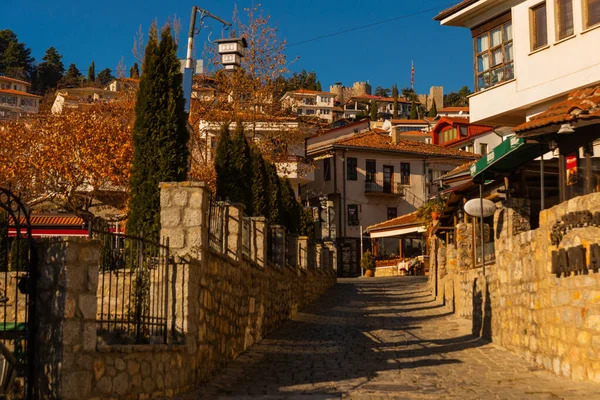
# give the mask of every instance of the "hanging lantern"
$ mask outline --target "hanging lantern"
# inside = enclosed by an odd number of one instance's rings
[[[244,57],[245,50],[248,46],[245,38],[223,38],[215,41],[218,45],[218,52],[221,56],[221,62],[226,70],[234,70],[240,67],[241,63],[241,58]]]

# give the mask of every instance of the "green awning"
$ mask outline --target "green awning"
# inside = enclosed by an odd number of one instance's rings
[[[504,141],[493,149],[491,152],[484,156],[471,166],[470,171],[473,182],[480,183],[486,180],[493,179],[498,175],[506,174],[549,151],[547,144],[541,144],[538,142],[527,142],[522,138],[513,137]]]

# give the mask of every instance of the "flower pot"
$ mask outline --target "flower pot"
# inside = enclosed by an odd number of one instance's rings
[[[368,277],[373,277],[374,275],[374,274],[373,270],[370,270],[370,269],[366,271],[365,276]]]
[[[431,212],[432,221],[433,220],[438,220],[440,215],[439,214],[438,212]]]

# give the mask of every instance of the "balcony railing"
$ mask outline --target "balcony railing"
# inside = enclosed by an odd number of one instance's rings
[[[406,186],[399,183],[394,182],[390,182],[382,180],[375,180],[371,181],[365,181],[365,194],[389,194],[393,195],[404,196]]]

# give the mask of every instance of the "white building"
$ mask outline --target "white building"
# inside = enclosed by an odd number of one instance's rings
[[[14,119],[27,116],[29,114],[36,114],[39,110],[39,105],[41,97],[28,93],[31,83],[11,78],[4,76],[0,76],[0,119]]]
[[[334,121],[334,117],[335,93],[314,91],[313,90],[299,89],[299,90],[288,92],[282,97],[281,101],[285,107],[289,107],[297,116],[305,116],[317,118],[330,123]]]
[[[550,1],[528,0],[466,0],[436,16],[442,25],[470,28],[473,37],[475,66],[474,76],[476,92],[470,98],[470,122],[494,125],[517,125],[524,122],[532,116],[547,109],[549,105],[564,99],[572,90],[600,83],[600,52],[593,50],[598,48],[600,41],[600,3],[596,0],[556,0]]]

